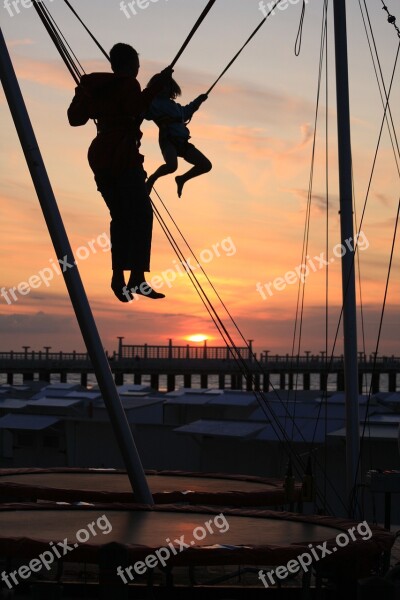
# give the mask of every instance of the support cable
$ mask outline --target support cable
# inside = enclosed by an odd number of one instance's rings
[[[239,50],[224,69],[205,94],[209,95],[213,89],[220,80],[236,60],[244,49],[249,43],[259,30],[264,24],[268,18],[273,12],[277,6],[282,0],[277,0],[273,6],[265,17],[256,28],[249,37]]]
[[[287,447],[283,447],[284,451],[288,453],[289,457],[293,456],[300,462],[300,471],[304,473],[305,464],[304,464],[300,454],[292,448],[293,443],[293,439],[287,434],[286,429],[281,423],[279,418],[265,397],[263,392],[257,390],[253,386],[252,391],[279,441],[283,441],[278,433],[276,427],[280,431],[281,435],[286,443]],[[251,378],[254,385],[253,375],[249,370],[247,363],[243,359],[238,351],[233,354],[232,349],[237,349],[233,340],[205,293],[194,274],[188,272],[191,282],[196,281],[195,287],[204,305],[205,301],[210,303],[211,310],[206,309],[211,316],[210,310],[215,313],[215,315],[211,317],[227,347],[236,363],[244,376]],[[167,237],[175,251],[180,259],[185,258],[165,224],[162,225],[164,232],[168,232]],[[288,410],[275,387],[272,386],[274,393],[288,415]],[[338,500],[345,506],[332,482],[327,478],[329,484],[332,492],[336,495]],[[294,421],[294,428],[302,442],[307,443],[297,424]],[[156,216],[160,223],[160,214],[156,208]],[[322,466],[316,458],[316,464],[323,470],[323,464]],[[153,189],[164,206],[165,206],[154,187]],[[253,357],[257,365],[262,369],[261,364]],[[296,472],[299,474],[296,463],[295,466]],[[192,252],[195,259],[198,262],[196,255]],[[239,329],[240,336],[244,339],[242,334]],[[293,416],[289,414],[289,418],[293,419]]]
[[[368,201],[374,173],[384,125],[386,118],[387,110],[395,73],[400,52],[400,42],[397,49],[397,50],[389,87],[385,106],[375,151],[365,199],[359,227],[360,227],[359,231],[361,231]],[[347,294],[348,282],[347,282],[342,305],[337,325],[333,343],[329,366],[329,371],[332,370],[333,359],[343,315],[343,306],[344,300]],[[354,262],[354,257],[358,248],[358,238],[354,246],[353,260]],[[375,361],[374,362],[372,373],[374,373],[374,369]]]
[[[363,21],[365,31],[370,52],[374,70],[383,107],[385,106],[385,101],[387,101],[387,93],[378,51],[366,1],[364,0],[364,6],[369,28],[369,35],[368,33],[367,24],[361,4],[361,0],[359,0],[359,5]],[[399,167],[400,149],[391,109],[389,101],[386,117],[386,121],[398,173],[400,177],[400,165]]]
[[[316,140],[319,110],[320,101],[324,51],[326,42],[327,22],[327,8],[328,0],[324,0],[324,8],[322,17],[322,21],[318,75],[316,104],[314,120],[314,126],[312,150],[307,199],[306,213],[303,238],[303,243],[301,261],[301,265],[305,264],[307,257],[310,227],[311,207],[313,190],[314,172],[316,149]],[[304,309],[305,289],[305,280],[303,283],[300,278],[298,286],[295,316],[291,355],[292,369],[299,366],[299,360],[301,344]],[[297,330],[298,329],[297,357],[294,362]],[[296,390],[297,388],[297,380],[296,382]]]
[[[397,233],[400,213],[400,197],[399,197],[396,216],[390,256],[383,300],[378,330],[376,345],[374,353],[374,357],[372,373],[375,371],[380,341],[383,325],[383,321],[386,304],[390,278],[393,259]],[[367,417],[364,421],[362,433],[360,440],[360,449],[357,466],[357,474],[361,467],[361,460],[362,450],[365,440],[365,433],[367,426]],[[371,376],[370,386],[366,408],[366,414],[368,415],[373,389],[373,379]]]

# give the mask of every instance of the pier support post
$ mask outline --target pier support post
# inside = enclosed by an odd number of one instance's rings
[[[243,388],[243,378],[241,374],[237,374],[237,388],[238,390],[242,390]]]
[[[236,390],[241,390],[242,388],[242,376],[239,374],[234,373],[232,374],[231,375],[231,389]]]
[[[219,380],[218,378],[219,383],[218,385],[219,389],[225,389],[225,375],[220,373],[219,376]]]
[[[325,372],[321,372],[320,375],[320,390],[323,391],[327,391],[327,373]]]
[[[167,391],[170,392],[175,390],[175,375],[173,374],[168,374],[167,377]]]
[[[67,383],[67,373],[64,371],[63,370],[60,374],[60,383]]]
[[[192,378],[190,373],[186,373],[185,375],[184,373],[184,387],[187,388],[191,388],[191,384]]]
[[[254,387],[255,391],[259,392],[260,390],[260,375],[261,374],[257,373],[254,376]]]
[[[205,390],[208,386],[208,375],[206,374],[201,374],[201,388],[205,388]]]
[[[304,372],[303,375],[303,389],[306,390],[310,390],[310,384],[311,374],[308,372]]]
[[[388,376],[389,380],[389,392],[396,392],[397,374],[396,372],[389,372]]]
[[[270,386],[270,377],[269,373],[264,373],[263,376],[263,391],[265,392],[269,392]]]
[[[294,376],[293,372],[289,372],[288,377],[288,388],[289,390],[293,390],[294,385],[293,387]]]
[[[364,374],[363,372],[359,370],[358,375],[358,386],[359,394],[362,394],[363,392],[363,388]]]
[[[338,371],[337,376],[337,390],[340,391],[344,391],[345,387],[345,378],[344,371]]]
[[[286,384],[286,380],[285,373],[280,373],[280,389],[285,390]]]
[[[114,377],[115,383],[115,385],[120,386],[124,384],[124,373],[119,371],[115,373]]]
[[[8,372],[7,375],[7,384],[12,385],[13,385],[13,378],[14,380],[13,374],[12,372]]]
[[[135,373],[134,376],[134,384],[137,385],[141,385],[142,380],[142,376],[141,373]]]
[[[87,387],[88,381],[88,376],[87,372],[82,372],[80,378],[81,386],[86,387]]]
[[[23,373],[23,381],[26,382],[34,381],[34,373]]]
[[[150,382],[151,388],[157,391],[159,390],[159,375],[157,374],[151,374],[150,378]]]
[[[372,377],[371,381],[372,391],[373,394],[378,393],[380,389],[380,373],[375,371],[375,372],[372,373]]]
[[[42,381],[50,382],[50,371],[46,370],[41,370],[43,371],[39,371],[39,380]]]
[[[252,391],[253,389],[253,376],[252,374],[248,374],[247,376],[246,374],[246,391]]]

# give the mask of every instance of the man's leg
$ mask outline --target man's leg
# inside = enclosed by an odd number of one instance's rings
[[[95,175],[95,179],[98,190],[102,195],[110,212],[111,219],[110,226],[111,253],[112,259],[112,269],[113,273],[111,283],[111,288],[118,299],[122,302],[131,302],[132,296],[127,289],[124,276],[124,270],[128,270],[131,266],[126,264],[126,240],[129,233],[129,228],[119,202],[117,181],[114,175],[108,171],[104,171]]]
[[[119,195],[124,208],[125,220],[129,225],[129,237],[130,243],[127,247],[128,256],[126,258],[131,274],[127,286],[131,293],[141,295],[153,299],[165,298],[165,295],[155,291],[146,282],[144,273],[150,270],[150,264],[153,218],[153,212],[149,195],[147,189],[143,167],[139,166],[128,171],[120,182]]]

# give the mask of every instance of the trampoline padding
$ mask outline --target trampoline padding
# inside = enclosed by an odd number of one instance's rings
[[[52,469],[0,469],[0,501],[28,501],[43,500],[73,502],[132,502],[132,493],[128,476],[124,470],[56,468]],[[201,504],[240,507],[246,506],[259,507],[276,507],[286,503],[282,480],[225,474],[173,471],[153,471],[147,470],[146,476],[155,504],[176,504],[181,503],[197,505]],[[292,502],[299,502],[301,498],[301,485],[297,484]]]
[[[376,566],[383,552],[389,552],[396,536],[376,526],[369,526],[373,536],[367,540],[359,538],[334,552],[337,535],[357,526],[356,522],[324,516],[305,516],[292,513],[264,510],[224,509],[222,514],[216,507],[120,505],[73,506],[26,504],[0,506],[0,553],[10,558],[30,559],[49,549],[49,542],[56,543],[66,539],[72,547],[76,542],[77,530],[88,530],[87,526],[105,515],[112,528],[107,535],[99,531],[84,543],[80,543],[62,559],[67,561],[97,563],[100,549],[111,542],[116,542],[124,547],[132,564],[147,557],[161,547],[166,547],[169,540],[178,550],[180,546],[173,541],[180,538],[189,544],[188,548],[171,555],[168,560],[168,566],[183,565],[285,565],[289,560],[297,558],[301,553],[310,551],[309,543],[314,547],[327,541],[326,548],[333,551],[316,565],[333,570],[337,577],[353,579],[368,576]],[[204,539],[197,539],[196,528],[204,529],[207,521],[215,533],[206,533]],[[217,525],[218,514],[220,524],[228,523],[229,527]]]

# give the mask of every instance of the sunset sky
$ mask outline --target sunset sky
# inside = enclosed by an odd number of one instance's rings
[[[283,285],[273,281],[295,271],[301,260],[311,162],[323,1],[307,1],[300,56],[295,56],[294,47],[302,4],[293,0],[272,15],[190,121],[192,141],[214,164],[211,172],[186,184],[182,198],[178,199],[173,175],[159,180],[155,187],[180,227],[246,340],[253,339],[256,351],[269,349],[271,353],[291,353],[299,278]],[[1,26],[27,106],[104,347],[112,352],[117,346],[117,336],[125,336],[125,343],[185,344],[188,335],[206,334],[210,346],[224,344],[187,276],[178,272],[178,260],[158,223],[154,222],[151,277],[177,278],[161,289],[167,297],[159,302],[143,298],[129,304],[121,304],[110,290],[111,258],[107,243],[110,215],[96,187],[85,155],[96,130],[92,122],[81,128],[71,128],[65,115],[74,93],[74,83],[32,7],[7,10],[0,0]],[[332,5],[328,23],[328,108],[325,101],[325,71],[323,76],[318,125],[308,250],[310,271],[305,284],[304,314],[300,352],[325,350],[326,272],[313,257],[322,255],[329,261],[329,353],[332,347],[341,305],[340,243],[333,29]],[[52,266],[56,258],[2,89],[0,93],[0,192],[1,202],[0,283],[7,291]],[[205,0],[152,0],[146,8],[120,10],[120,0],[71,0],[76,9],[107,51],[118,41],[132,44],[140,54],[141,67],[138,78],[143,88],[151,76],[170,63],[206,4]],[[387,128],[384,129],[360,238],[361,292],[364,312],[367,354],[375,349],[399,195],[399,177]],[[0,295],[0,351],[19,350],[25,344],[38,351],[48,344],[54,350],[85,350],[62,276],[54,276],[47,286],[43,284],[23,295],[17,292],[17,301]],[[257,0],[218,0],[176,66],[174,76],[182,88],[182,105],[206,91],[263,17]],[[347,2],[354,180],[357,220],[361,216],[383,113],[358,1]],[[109,64],[61,0],[45,1],[87,72],[109,71]],[[399,246],[397,242],[379,352],[399,355]],[[399,39],[376,0],[367,1],[386,84],[390,80]],[[144,122],[142,149],[149,174],[162,162],[155,123]],[[326,237],[325,115],[329,124],[329,241]],[[244,344],[207,282],[204,287],[238,346]],[[392,116],[398,128],[400,121],[400,70],[396,71],[391,98]],[[399,3],[390,0],[386,3],[400,23]],[[191,255],[171,225],[186,258]],[[335,355],[343,351],[340,333]],[[187,170],[181,158],[178,173]],[[166,215],[155,196],[155,205]]]

